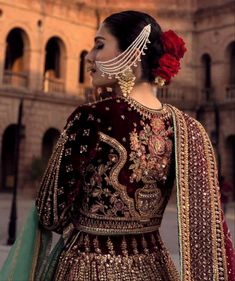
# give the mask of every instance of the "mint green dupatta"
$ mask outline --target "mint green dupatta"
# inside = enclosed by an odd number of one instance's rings
[[[22,281],[51,280],[52,267],[49,271],[49,264],[52,265],[56,263],[54,262],[63,246],[63,241],[62,237],[55,248],[52,252],[48,261],[48,257],[51,246],[52,236],[52,232],[40,227],[36,208],[34,205],[23,227],[10,251],[6,260],[0,272],[0,280],[9,281]],[[46,263],[48,265],[45,267]]]

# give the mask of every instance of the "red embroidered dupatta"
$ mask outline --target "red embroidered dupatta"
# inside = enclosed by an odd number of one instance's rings
[[[235,253],[232,245],[232,241],[226,223],[223,219],[221,209],[216,162],[212,146],[207,134],[201,124],[195,120],[174,107],[169,105],[172,111],[174,123],[175,138],[176,174],[178,218],[178,223],[181,267],[181,281],[197,281],[201,280],[220,281],[225,280],[230,281],[235,280]]]

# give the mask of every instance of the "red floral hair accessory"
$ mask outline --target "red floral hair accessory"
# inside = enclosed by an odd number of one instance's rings
[[[174,31],[170,30],[169,31],[163,32],[161,36],[161,40],[163,45],[163,47],[165,54],[160,58],[159,63],[159,67],[153,70],[153,73],[156,77],[155,81],[159,86],[163,86],[165,82],[169,83],[172,77],[176,75],[180,69],[180,60],[184,55],[187,49],[185,47],[185,43],[182,38],[179,37]]]

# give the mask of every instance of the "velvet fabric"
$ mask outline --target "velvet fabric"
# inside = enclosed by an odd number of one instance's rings
[[[180,280],[186,281],[207,280],[220,281],[224,280],[233,281],[235,274],[235,265],[234,252],[231,237],[221,211],[216,163],[212,146],[204,129],[197,121],[170,105],[164,105],[165,111],[154,111],[142,106],[128,98],[110,98],[103,101],[78,107],[69,118],[51,158],[41,184],[36,203],[40,224],[34,210],[31,217],[31,222],[26,224],[32,227],[31,232],[35,234],[40,227],[63,234],[67,239],[65,245],[59,243],[51,257],[52,265],[50,271],[42,266],[42,257],[47,255],[45,251],[40,256],[35,254],[42,245],[44,250],[49,247],[49,238],[44,244],[33,236],[29,245],[29,256],[35,256],[34,263],[27,263],[28,271],[37,273],[48,272],[45,280],[50,280],[55,272],[59,270],[56,262],[65,249],[69,250],[75,233],[74,227],[80,226],[79,215],[82,209],[87,210],[87,214],[92,213],[91,217],[95,213],[98,222],[102,216],[115,221],[115,217],[124,218],[139,216],[155,216],[154,208],[143,208],[136,194],[153,184],[151,176],[144,174],[144,170],[138,165],[137,157],[142,157],[141,153],[135,153],[134,141],[136,134],[147,149],[145,155],[157,154],[159,161],[166,160],[166,164],[158,166],[158,173],[152,173],[157,179],[156,186],[161,192],[161,204],[156,214],[162,216],[170,195],[174,180],[177,188],[177,205],[181,268],[180,273]],[[17,273],[23,260],[11,253],[6,263],[8,268],[14,269],[10,271],[10,276]],[[112,189],[115,184],[118,193],[118,201],[96,201],[103,199],[104,190],[108,196],[116,191]],[[94,185],[105,187],[92,194],[87,187]],[[21,251],[22,245],[17,242],[12,251],[16,252]],[[154,143],[150,140],[157,140],[156,136],[151,132],[155,130],[159,133],[158,142]],[[163,158],[171,149],[170,143],[173,143],[171,157]],[[112,212],[105,213],[104,205],[108,206]],[[27,239],[28,232],[20,236]],[[140,173],[140,180],[136,177],[135,173]],[[113,176],[117,180],[109,184]],[[163,121],[152,120],[155,116]],[[13,267],[16,259],[19,266]],[[169,280],[178,280],[176,276]],[[108,172],[104,172],[105,165]],[[148,142],[145,140],[148,133]],[[121,167],[118,163],[124,163]],[[36,248],[36,240],[39,241]],[[114,169],[118,171],[117,176]]]

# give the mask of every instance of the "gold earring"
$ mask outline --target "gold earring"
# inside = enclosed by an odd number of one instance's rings
[[[159,76],[158,75],[155,79],[155,84],[159,87],[163,87],[165,84],[166,80],[162,78]]]
[[[117,80],[118,78],[118,83],[122,92],[123,96],[126,97],[130,94],[132,90],[135,83],[134,82],[136,78],[131,68],[130,68],[125,71],[125,72],[118,75]]]

